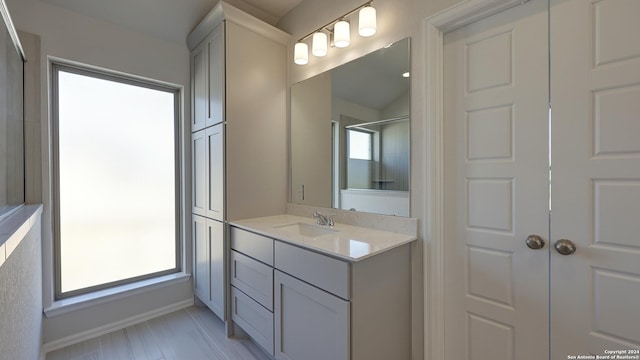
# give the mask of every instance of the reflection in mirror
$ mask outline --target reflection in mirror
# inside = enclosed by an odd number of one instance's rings
[[[409,216],[410,120],[409,39],[405,39],[324,73],[293,85],[291,89],[291,203],[403,216]]]

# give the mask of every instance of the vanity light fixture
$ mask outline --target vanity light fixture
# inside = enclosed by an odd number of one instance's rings
[[[312,41],[312,54],[317,57],[322,57],[327,55],[328,51],[328,43],[327,34],[324,32],[320,31],[313,34]]]
[[[376,14],[376,9],[369,5],[368,5],[359,10],[359,35],[363,37],[368,37],[372,36],[376,33],[377,29]]]
[[[300,65],[305,65],[309,63],[308,46],[305,40],[312,36],[312,54],[317,57],[327,56],[329,43],[332,47],[341,48],[350,46],[350,22],[346,19],[358,11],[359,19],[358,32],[360,36],[365,37],[373,36],[377,32],[376,17],[376,9],[371,6],[372,1],[369,1],[364,4],[341,16],[303,37],[295,44],[294,51],[294,63]]]
[[[299,42],[295,44],[294,51],[294,63],[300,65],[306,65],[308,62],[308,45],[303,42]]]
[[[346,21],[342,20],[337,22],[334,26],[334,46],[340,48],[344,48],[350,46],[350,24]]]
[[[410,76],[410,72],[406,71],[408,72],[405,72],[401,75],[405,78],[409,78]]]

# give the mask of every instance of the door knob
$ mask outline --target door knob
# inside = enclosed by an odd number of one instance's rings
[[[569,255],[573,254],[576,250],[576,247],[572,241],[565,239],[561,239],[556,242],[554,246],[558,253],[562,255]]]
[[[537,250],[538,249],[542,249],[545,245],[545,241],[538,235],[533,234],[528,236],[525,242],[527,246],[531,249]]]

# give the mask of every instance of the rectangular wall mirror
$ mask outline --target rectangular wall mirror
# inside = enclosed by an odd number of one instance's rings
[[[0,218],[25,200],[24,194],[25,190],[24,169],[24,134],[23,103],[24,89],[23,85],[24,55],[4,1],[0,1],[0,128]]]
[[[314,77],[293,85],[291,89],[291,190],[290,199],[292,203],[409,217],[410,205],[410,40],[407,38]]]

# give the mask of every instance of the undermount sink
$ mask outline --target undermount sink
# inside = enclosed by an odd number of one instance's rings
[[[281,229],[295,234],[308,237],[316,237],[337,232],[337,230],[330,228],[322,227],[318,225],[309,224],[305,223],[296,223],[279,226],[274,227],[280,229]]]

